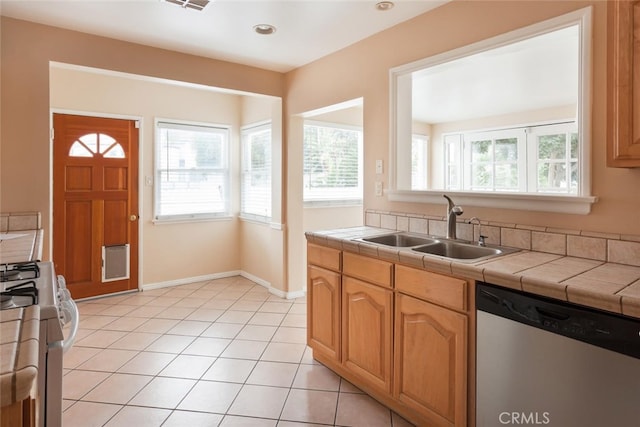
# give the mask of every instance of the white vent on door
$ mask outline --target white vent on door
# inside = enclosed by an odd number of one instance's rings
[[[102,249],[102,282],[107,282],[129,278],[129,244],[123,244],[125,245],[103,246]]]

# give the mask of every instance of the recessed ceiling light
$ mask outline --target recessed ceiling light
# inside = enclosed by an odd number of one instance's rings
[[[375,4],[376,9],[380,11],[387,11],[393,8],[394,7],[394,3],[391,1],[381,1]]]
[[[263,35],[268,35],[273,34],[276,30],[276,29],[273,25],[267,24],[258,24],[253,27],[254,31],[258,34]]]

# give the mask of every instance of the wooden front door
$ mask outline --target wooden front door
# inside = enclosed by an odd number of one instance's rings
[[[53,173],[53,259],[57,273],[63,275],[74,299],[136,289],[138,285],[138,133],[135,121],[61,114],[54,114]]]

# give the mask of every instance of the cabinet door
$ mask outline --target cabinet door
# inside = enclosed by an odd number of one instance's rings
[[[640,0],[625,1],[608,1],[608,105],[607,112],[608,130],[607,165],[614,167],[640,167],[640,99],[640,42]]]
[[[307,290],[308,304],[307,329],[307,343],[314,351],[339,361],[340,355],[340,317],[341,279],[340,274],[326,269],[310,265],[308,269],[308,286]]]
[[[342,345],[343,363],[345,367],[358,376],[368,385],[375,387],[387,393],[391,393],[392,334],[393,291],[345,276],[343,280],[343,316]]]
[[[422,415],[431,426],[465,426],[467,421],[467,316],[409,296],[398,294],[396,298],[395,326],[394,397]]]

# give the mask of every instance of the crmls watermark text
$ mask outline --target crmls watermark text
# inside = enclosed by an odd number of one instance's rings
[[[501,412],[499,415],[499,422],[503,425],[546,425],[550,423],[550,412]]]

